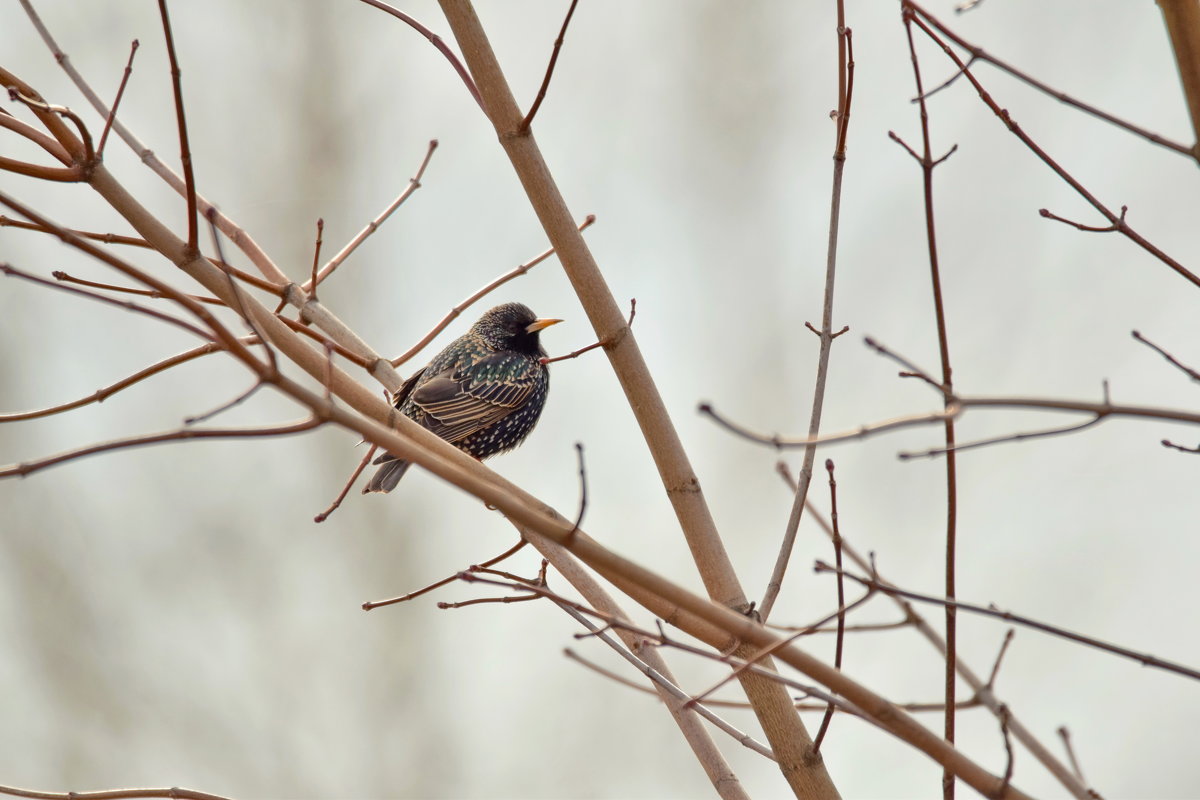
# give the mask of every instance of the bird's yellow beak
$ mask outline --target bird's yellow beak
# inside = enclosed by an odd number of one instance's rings
[[[525,329],[527,333],[535,333],[555,324],[562,322],[564,320],[549,318],[536,319],[536,320],[528,325]]]

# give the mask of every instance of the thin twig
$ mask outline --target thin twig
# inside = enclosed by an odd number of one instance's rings
[[[155,363],[117,382],[97,390],[90,395],[62,404],[32,411],[7,414],[0,414],[0,423],[26,420],[40,418],[75,409],[93,403],[99,403],[116,393],[154,375],[202,356],[221,351],[221,347],[213,342],[208,342],[185,352]],[[257,337],[244,337],[243,342],[247,344],[257,343]]]
[[[918,100],[922,147],[919,161],[922,172],[925,227],[941,372],[941,386],[944,408],[948,410],[954,406],[952,370],[935,223],[935,208],[933,192],[933,170],[954,152],[954,147],[937,161],[933,159],[928,111],[920,66],[911,26],[913,15],[906,11],[903,18]],[[945,595],[952,600],[956,595],[957,507],[957,484],[955,422],[954,417],[948,416],[943,422],[946,459],[946,507],[944,573]],[[944,676],[944,737],[949,744],[955,742],[957,673],[957,645],[956,608],[950,603],[945,608],[945,638],[946,642]],[[953,772],[946,768],[942,776],[943,800],[953,800],[956,791]]]
[[[905,590],[874,577],[859,576],[843,570],[845,576],[868,588],[874,588],[890,595],[896,595],[920,602],[944,606],[953,605],[958,609],[1003,620],[1088,646],[1152,667],[1200,681],[1200,670],[1165,660],[1149,654],[1142,653],[1049,624],[989,606],[982,606]],[[815,571],[832,573],[837,572],[836,568],[818,560]]]
[[[996,102],[948,44],[921,18],[914,13],[916,6],[909,0],[903,0],[904,7],[910,11],[906,16],[940,47],[970,81],[980,98],[1015,136],[1045,164],[1111,223],[1116,226],[1118,231],[1194,285],[1200,287],[1200,278],[1136,231],[1099,200],[1030,138],[1009,113]]]
[[[117,244],[148,248],[153,248],[150,244],[141,238],[108,233],[91,232],[71,229],[72,233],[83,238],[110,244]],[[51,232],[36,224],[11,218],[0,214],[0,227],[13,227],[47,233]]]
[[[166,800],[228,800],[228,798],[213,794],[179,787],[161,788],[132,788],[109,790],[74,792],[47,792],[0,785],[0,794],[37,800],[131,800],[135,798],[162,798]]]
[[[439,35],[435,34],[413,17],[379,0],[360,0],[399,19],[427,39],[450,63],[466,86],[471,95],[482,110],[486,111],[477,86],[467,70],[458,58]]]
[[[130,53],[115,97],[106,119],[96,152],[98,158],[102,158],[108,135],[127,84],[132,72],[132,64],[139,46],[139,41],[135,38],[131,44]]]
[[[185,195],[187,204],[188,226],[187,246],[190,252],[199,253],[199,217],[197,195],[186,121],[181,81],[181,72],[175,50],[175,45],[170,23],[166,0],[158,0],[160,13],[169,60],[181,153],[181,164],[184,175]]]
[[[266,384],[261,380],[256,380],[250,388],[239,394],[231,400],[224,403],[207,412],[198,415],[187,417],[183,420],[183,424],[187,426],[206,421],[218,415],[239,405],[249,398]]]
[[[518,127],[518,131],[523,133],[528,131],[546,95],[551,78],[564,41],[566,32],[579,0],[571,0],[570,5],[557,38],[554,43],[551,56],[542,82],[534,102]]]
[[[107,119],[110,113],[109,108],[73,65],[68,54],[61,48],[35,10],[30,0],[18,0],[28,17],[56,61],[76,87],[99,115]],[[217,212],[217,225],[258,268],[268,280],[267,285],[286,285],[287,277],[246,231],[242,229],[226,216]],[[118,119],[113,118],[112,128],[122,139],[139,159],[182,196],[187,196],[187,185],[174,171],[160,160],[149,147]],[[201,210],[207,214],[212,206],[203,196],[196,194]]]
[[[1011,784],[1012,777],[1014,772],[1014,753],[1009,730],[1010,718],[1009,710],[1007,705],[1001,704],[1000,709],[1000,728],[1003,739],[1006,755],[1006,764],[1001,787],[1002,792],[1006,790]]]
[[[1081,781],[1085,780],[1082,771],[1075,755],[1071,740],[1069,731],[1066,726],[1061,726],[1056,730],[1064,746],[1070,765],[1075,774]]]
[[[313,302],[318,302],[317,287],[319,282],[318,277],[318,265],[323,241],[324,219],[319,217],[316,224],[316,238],[313,259],[311,267],[311,276],[307,285],[312,287],[309,291],[309,299]]]
[[[838,78],[839,91],[837,115],[837,128],[834,150],[829,222],[819,347],[807,438],[813,441],[819,434],[827,385],[832,344],[836,336],[833,331],[833,309],[843,177],[846,160],[846,144],[853,91],[854,67],[852,33],[846,26],[843,0],[837,1]],[[782,587],[793,550],[811,481],[817,448],[815,443],[806,445],[797,488],[776,558],[758,607],[758,613],[764,622],[768,621]]]
[[[311,299],[315,300],[315,290],[318,284],[326,279],[416,191],[421,187],[421,179],[438,145],[438,140],[434,139],[430,141],[426,152],[417,170],[404,189],[378,216],[373,219],[348,243],[301,287],[302,291],[313,293]],[[361,0],[366,3],[372,0]]]
[[[344,485],[340,492],[329,506],[313,518],[314,523],[322,523],[338,508],[345,499],[354,483],[369,463],[377,450],[376,446],[372,445]]]
[[[636,298],[630,298],[630,312],[625,328],[619,331],[608,339],[595,342],[565,355],[554,357],[542,357],[539,362],[544,365],[576,358],[585,353],[601,347],[610,347],[620,341],[631,329],[636,313]]]
[[[840,532],[837,505],[836,481],[834,474],[834,461],[826,458],[825,465],[829,478],[830,501],[831,505],[830,520],[833,527],[833,542],[835,553],[835,560],[838,570],[842,570],[842,540]],[[834,667],[840,670],[842,666],[845,626],[845,602],[844,583],[840,578],[836,584],[838,608]],[[835,704],[829,703],[814,739],[813,752],[819,752],[835,711]]]
[[[223,429],[204,429],[184,428],[161,433],[140,435],[79,448],[41,459],[0,467],[0,478],[29,475],[47,468],[95,454],[161,443],[199,439],[250,438],[291,435],[311,430],[324,424],[324,420],[313,416],[299,422],[270,426]]]
[[[1149,347],[1158,353],[1171,364],[1186,374],[1193,381],[1200,382],[1200,372],[1197,371],[1183,364],[1161,347],[1147,339],[1139,332],[1139,331],[1135,330],[1131,332],[1133,338]]]
[[[553,248],[549,248],[534,258],[521,264],[483,287],[455,306],[420,340],[404,353],[391,360],[392,367],[397,367],[411,359],[423,349],[456,318],[477,301],[502,285],[524,274],[556,253]],[[588,215],[578,228],[581,232],[596,221],[595,215]]]
[[[158,319],[187,331],[207,341],[213,341],[213,335],[189,322],[135,303],[106,296],[106,295],[58,282],[45,279],[18,269],[6,263],[0,263],[0,272],[7,276],[16,277],[40,285],[85,297]]]
[[[363,610],[368,611],[380,607],[405,602],[459,580],[460,571],[455,574],[435,582],[420,589],[402,596],[379,601],[369,601],[362,604]],[[473,571],[489,568],[507,559],[527,545],[527,540],[522,539],[513,546],[501,554],[478,565],[473,565],[467,569]]]
[[[57,281],[75,284],[101,290],[130,294],[158,299],[169,298],[166,294],[153,290],[139,289],[92,281],[74,277],[61,270],[55,270],[51,274]],[[197,302],[213,305],[224,306],[224,302],[217,298],[197,295],[187,295]]]
[[[1059,101],[1150,141],[1151,142],[1188,156],[1194,156],[1191,148],[1167,139],[1159,135],[1116,117],[1053,88],[963,39],[916,3],[906,2],[909,6],[945,36],[970,54],[970,61],[980,60],[990,64],[1017,79]],[[956,77],[962,74],[961,70],[956,73]]]
[[[703,704],[697,703],[683,690],[614,639],[607,631],[603,630],[579,611],[568,606],[558,606],[591,632],[593,636],[606,644],[653,682],[660,686],[677,699],[685,702],[686,706],[700,715],[744,746],[774,761],[775,756],[769,747],[759,742],[714,713]],[[583,664],[627,684],[624,679],[582,659],[567,648],[564,654]],[[650,689],[632,683],[638,689]]]
[[[1009,628],[1005,635],[998,653],[994,662],[990,673],[985,685],[989,689],[994,690],[995,683],[1001,664],[1009,646],[1015,635],[1015,629]]]

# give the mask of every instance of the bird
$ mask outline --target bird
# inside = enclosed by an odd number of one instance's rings
[[[393,406],[402,414],[478,460],[510,450],[522,443],[536,425],[544,408],[549,388],[549,371],[543,360],[547,355],[539,340],[540,331],[563,320],[537,317],[525,304],[511,302],[489,309],[465,333],[436,355],[424,368],[408,378],[391,398]],[[391,492],[412,463],[386,452],[372,462],[380,466],[361,493]]]

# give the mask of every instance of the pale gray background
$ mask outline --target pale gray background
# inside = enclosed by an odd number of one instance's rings
[[[240,797],[708,797],[712,791],[657,703],[563,660],[564,645],[614,664],[598,643],[573,643],[574,623],[543,604],[437,611],[434,601],[472,596],[463,586],[405,606],[363,614],[359,603],[405,592],[507,548],[514,534],[497,514],[417,470],[390,497],[357,497],[321,527],[311,523],[359,457],[354,437],[333,429],[289,440],[171,445],[89,459],[0,485],[0,698],[0,782],[57,790],[175,784]],[[817,346],[802,322],[820,320],[835,100],[834,3],[581,3],[535,132],[574,213],[601,219],[587,235],[618,299],[638,298],[637,336],[690,453],[749,594],[761,596],[791,500],[773,472],[775,454],[729,437],[694,412],[701,399],[760,429],[799,432],[806,426]],[[297,279],[308,273],[314,220],[324,216],[330,255],[404,187],[431,137],[442,142],[419,193],[321,290],[321,298],[383,353],[399,353],[469,292],[546,247],[544,238],[492,131],[440,55],[409,28],[352,0],[172,3],[199,184]],[[1198,388],[1128,336],[1136,327],[1186,360],[1200,364],[1198,290],[1128,242],[1039,219],[1039,207],[1096,224],[1100,218],[1029,154],[960,81],[931,102],[935,149],[961,148],[937,173],[938,223],[956,381],[962,392],[1096,399],[1107,377],[1116,401],[1195,408]],[[1161,449],[1163,436],[1195,444],[1200,432],[1177,425],[1115,420],[1081,435],[982,449],[960,459],[960,594],[1186,663],[1200,663],[1196,489],[1200,458]],[[896,3],[848,2],[858,65],[844,200],[836,324],[853,330],[835,345],[825,429],[937,408],[937,396],[861,346],[866,333],[937,369],[918,168],[885,132],[919,143],[912,76]],[[1070,725],[1088,778],[1108,797],[1196,797],[1195,724],[1200,715],[1197,683],[1021,630],[997,686],[1016,713],[1056,751],[1055,727]],[[608,546],[696,589],[699,585],[645,448],[603,356],[556,365],[551,404],[532,442],[492,466],[568,514],[578,502],[573,441],[586,443],[592,501],[585,527]],[[944,0],[929,5],[967,37],[1058,87],[1184,142],[1192,135],[1159,12],[1152,2],[989,2],[960,18]],[[194,342],[159,324],[14,281],[0,282],[0,409],[17,410],[74,399]],[[976,71],[1028,132],[1110,206],[1130,205],[1130,223],[1183,263],[1197,267],[1197,170],[1189,160],[1088,119],[982,65]],[[843,531],[901,585],[940,592],[944,464],[897,461],[896,451],[938,444],[932,427],[822,451],[838,461]],[[179,155],[159,20],[150,0],[54,1],[39,6],[74,61],[106,97],[114,93],[131,38],[143,42],[121,117],[172,164]],[[171,428],[249,385],[244,370],[210,357],[102,404],[48,420],[0,427],[0,461],[13,462],[131,433]],[[836,718],[824,754],[845,797],[931,797],[940,792],[936,765],[857,720]],[[480,11],[521,103],[532,100],[566,3],[488,3]],[[932,650],[907,632],[850,638],[847,671],[898,700],[937,700],[942,670]],[[13,2],[0,15],[3,64],[99,127]],[[592,341],[583,313],[554,261],[496,295],[569,320],[544,337],[554,353]],[[830,546],[806,523],[776,619],[802,624],[831,608],[834,583],[808,569]],[[0,184],[66,224],[127,231],[86,187],[44,186],[3,173]],[[114,277],[43,236],[0,228],[0,257],[25,269]],[[182,230],[183,204],[114,140],[108,166]],[[996,771],[1005,763],[996,721],[974,710],[960,716],[962,748]],[[962,439],[1057,424],[1066,417],[977,411],[963,419]],[[962,617],[961,654],[985,673],[1005,630],[998,622]],[[755,797],[787,793],[774,769],[729,741],[723,744]],[[299,416],[290,404],[264,393],[219,422],[249,425]],[[1017,783],[1044,797],[1064,794],[1026,752],[1017,750]],[[923,46],[927,86],[954,72],[937,51]],[[720,671],[671,658],[697,691]],[[450,39],[434,2],[405,7]],[[895,618],[882,601],[862,619]],[[34,154],[4,133],[4,152]]]

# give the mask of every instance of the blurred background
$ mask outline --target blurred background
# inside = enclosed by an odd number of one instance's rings
[[[513,545],[513,528],[472,498],[415,469],[391,496],[351,497],[325,524],[312,524],[363,454],[352,435],[330,428],[295,438],[155,446],[85,459],[0,484],[0,698],[0,783],[59,791],[173,784],[238,797],[647,798],[711,796],[711,788],[659,703],[565,660],[564,646],[623,671],[598,641],[576,642],[574,622],[542,602],[438,611],[435,602],[479,596],[465,585],[366,614],[362,602],[406,593]],[[748,595],[761,598],[791,506],[772,451],[731,437],[695,412],[701,400],[759,431],[801,434],[807,426],[815,364],[826,249],[837,68],[834,3],[581,2],[534,132],[574,214],[599,216],[586,236],[620,302],[638,299],[635,332],[695,466]],[[408,27],[353,0],[172,3],[198,186],[298,280],[308,274],[318,216],[329,257],[403,189],[433,137],[441,143],[419,192],[321,288],[320,298],[382,354],[399,354],[468,294],[548,246],[492,130],[442,56]],[[1084,233],[1038,216],[1039,207],[1096,226],[1105,222],[1019,143],[961,80],[930,99],[933,150],[959,149],[936,173],[937,225],[955,380],[961,393],[1099,400],[1107,378],[1114,402],[1195,409],[1198,387],[1129,335],[1136,328],[1192,365],[1200,364],[1200,291],[1117,234]],[[959,458],[959,594],[1185,664],[1200,664],[1198,457],[1163,449],[1163,437],[1195,446],[1200,430],[1172,424],[1114,419],[1078,435],[1004,444]],[[869,334],[935,373],[938,367],[918,166],[886,133],[921,146],[912,72],[897,3],[847,2],[857,64],[842,213],[835,323],[851,330],[834,345],[824,431],[940,408],[940,397],[861,345]],[[1107,797],[1193,798],[1199,780],[1193,735],[1200,699],[1195,682],[1021,629],[1007,654],[996,691],[1057,754],[1056,727],[1069,726],[1087,779]],[[579,500],[574,441],[585,443],[590,502],[584,527],[607,546],[696,590],[702,589],[644,444],[604,356],[555,364],[548,411],[527,445],[490,465],[569,516]],[[988,2],[959,17],[948,0],[927,5],[969,40],[1060,89],[1180,142],[1194,140],[1162,18],[1155,4],[1072,0],[1041,4]],[[154,321],[12,280],[0,282],[0,411],[65,403],[196,343]],[[1197,266],[1199,180],[1191,160],[1073,111],[982,64],[974,72],[1031,136],[1111,208],[1129,205],[1128,222],[1184,265]],[[842,533],[898,585],[941,594],[945,463],[897,460],[897,452],[938,446],[941,428],[931,426],[821,450],[837,462]],[[40,1],[37,10],[102,97],[114,95],[132,38],[141,43],[120,116],[167,163],[179,163],[170,84],[157,8],[147,0]],[[211,356],[71,414],[0,426],[0,462],[21,462],[96,441],[174,427],[247,389],[251,377],[229,360]],[[823,754],[844,797],[924,798],[939,793],[940,768],[902,744],[848,716],[835,717]],[[845,671],[896,701],[938,701],[942,666],[930,646],[908,630],[850,637]],[[533,101],[567,3],[480,2],[479,11],[520,103]],[[567,322],[542,337],[553,354],[590,344],[595,335],[553,259],[466,313],[419,358],[431,356],[491,303],[515,299]],[[3,66],[101,128],[16,3],[0,14]],[[834,582],[809,567],[833,554],[824,534],[806,519],[774,621],[805,625],[835,607]],[[85,186],[48,185],[0,172],[0,186],[65,225],[127,234],[130,229]],[[0,227],[0,258],[28,271],[117,279],[45,235]],[[138,197],[184,231],[184,204],[113,137],[105,162]],[[962,418],[963,441],[1068,422],[1073,416],[978,410]],[[961,748],[999,773],[1005,754],[995,718],[977,709],[959,715]],[[1000,622],[960,615],[960,655],[986,676],[1006,629]],[[786,795],[773,766],[715,733],[753,796]],[[264,390],[214,424],[268,424],[303,416],[291,403]],[[1042,767],[1018,747],[1016,785],[1041,797],[1065,794]],[[668,653],[688,689],[705,689],[721,670]],[[953,65],[921,42],[926,87],[952,77]],[[419,0],[403,7],[452,42],[435,2]],[[896,620],[889,601],[874,600],[858,621]],[[170,276],[160,259],[126,249],[122,255]],[[38,157],[6,132],[4,154]],[[509,568],[532,575],[538,560],[526,551]],[[732,720],[758,734],[750,712],[729,711]],[[809,496],[828,507],[822,475]],[[827,657],[831,639],[804,645]]]

